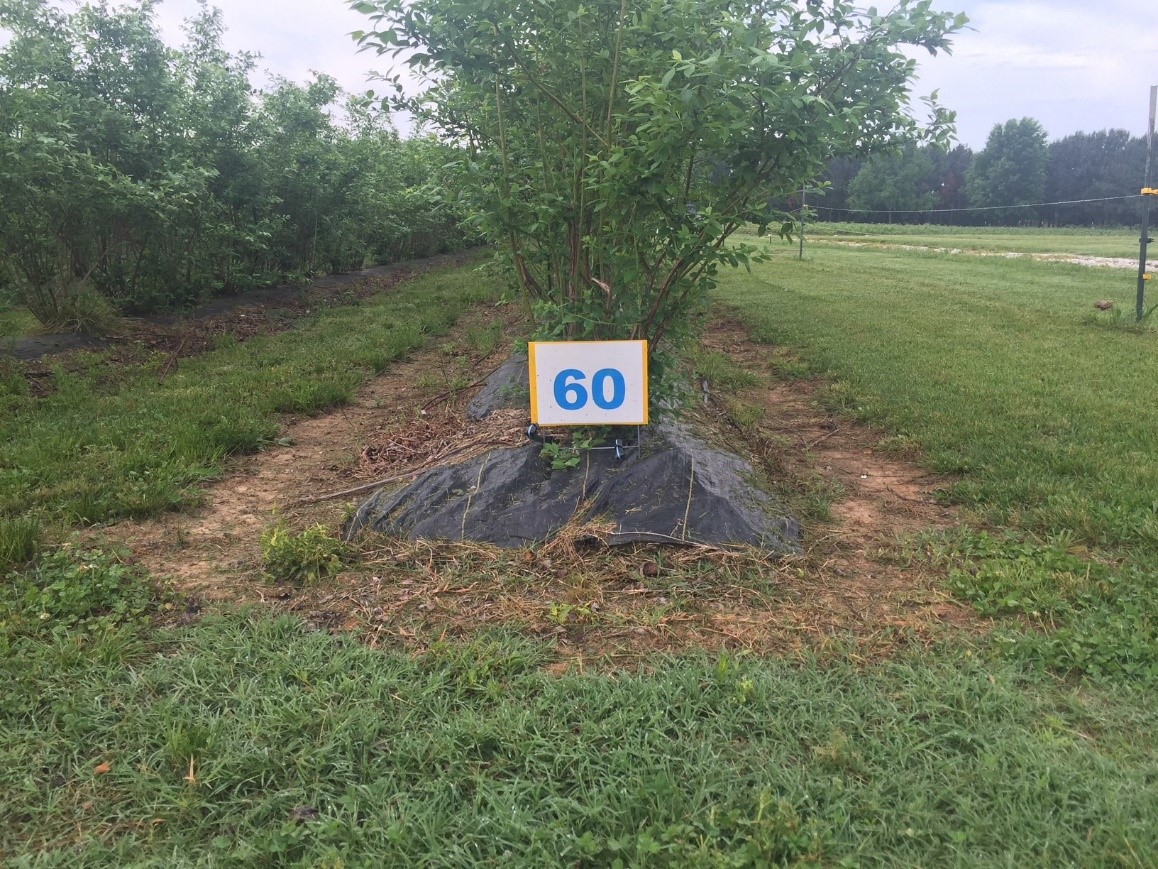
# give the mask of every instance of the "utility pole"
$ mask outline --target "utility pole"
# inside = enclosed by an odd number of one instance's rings
[[[1144,314],[1145,290],[1146,281],[1152,277],[1147,272],[1147,252],[1149,241],[1150,197],[1158,194],[1158,189],[1151,188],[1152,180],[1153,148],[1155,131],[1156,111],[1158,107],[1158,84],[1150,87],[1149,121],[1144,186],[1142,190],[1143,198],[1142,226],[1140,240],[1140,252],[1136,307],[1136,321],[1142,322]]]

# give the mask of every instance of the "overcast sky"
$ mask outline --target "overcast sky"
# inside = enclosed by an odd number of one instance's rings
[[[1148,123],[1149,87],[1158,83],[1158,5],[1151,0],[941,0],[940,7],[967,13],[972,29],[956,37],[952,55],[922,59],[917,94],[939,89],[942,104],[957,111],[958,138],[975,149],[983,147],[991,127],[1011,118],[1032,117],[1040,121],[1053,140],[1074,132],[1121,128],[1142,136]]]
[[[972,29],[958,36],[951,56],[921,57],[917,96],[939,88],[941,102],[958,113],[959,140],[979,151],[992,127],[1011,118],[1033,117],[1042,123],[1052,140],[1077,131],[1123,128],[1142,136],[1147,125],[1149,85],[1158,84],[1158,21],[1155,0],[941,0],[938,7],[969,14]],[[373,68],[386,72],[391,60],[356,51],[348,33],[367,27],[368,18],[352,11],[341,0],[215,0],[224,13],[227,48],[261,52],[261,65],[274,73],[301,82],[314,70],[330,73],[348,90],[367,90],[366,73]],[[196,0],[163,0],[157,17],[169,42],[181,41],[180,22],[196,11]],[[889,6],[888,0],[874,0],[882,9]]]

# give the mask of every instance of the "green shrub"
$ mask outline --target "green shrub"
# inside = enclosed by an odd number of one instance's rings
[[[28,307],[42,324],[50,331],[71,332],[80,334],[104,336],[114,331],[118,317],[117,311],[111,302],[94,288],[87,285],[61,298],[55,299],[50,307],[39,305],[29,297]]]

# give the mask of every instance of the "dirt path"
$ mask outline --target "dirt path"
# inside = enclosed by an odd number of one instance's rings
[[[728,405],[747,403],[764,410],[762,419],[746,436],[770,472],[801,484],[829,491],[831,522],[822,519],[807,523],[810,531],[808,569],[795,577],[791,591],[821,632],[852,628],[856,631],[934,629],[937,624],[973,625],[974,616],[937,589],[937,581],[918,565],[906,565],[897,559],[920,534],[952,527],[959,522],[958,510],[937,503],[936,493],[950,481],[880,448],[883,433],[864,424],[839,418],[825,411],[817,396],[824,383],[812,380],[776,381],[775,366],[766,346],[751,341],[743,324],[726,318],[715,323],[704,344],[721,351],[771,385],[748,389],[723,401],[721,410],[728,415]]]
[[[698,549],[644,546],[592,551],[578,548],[567,537],[535,551],[501,552],[484,546],[377,540],[364,544],[361,562],[331,581],[306,589],[268,584],[261,576],[260,534],[279,520],[299,529],[320,522],[334,528],[364,494],[307,505],[300,501],[355,486],[361,481],[433,462],[458,443],[479,446],[521,442],[525,421],[518,412],[485,425],[466,425],[461,412],[471,392],[447,393],[499,364],[499,357],[480,359],[462,349],[462,328],[367,385],[353,405],[322,417],[288,422],[283,445],[236,463],[223,479],[207,488],[201,509],[152,521],[120,523],[111,530],[150,572],[197,601],[266,601],[300,613],[318,627],[356,631],[370,643],[422,648],[444,637],[500,626],[555,638],[563,660],[636,660],[643,651],[697,647],[789,652],[852,643],[856,654],[870,656],[978,626],[974,617],[940,590],[940,577],[900,556],[913,535],[954,525],[958,516],[933,498],[945,481],[877,448],[881,433],[825,414],[815,398],[819,383],[774,381],[768,346],[751,342],[738,321],[719,320],[705,341],[769,384],[714,398],[706,413],[735,437],[737,407],[759,407],[761,422],[742,427],[741,439],[773,478],[783,481],[790,495],[816,489],[830,498],[831,519],[805,519],[806,553],[777,563],[754,554],[732,555]]]
[[[321,523],[336,527],[358,496],[309,504],[300,503],[372,480],[379,469],[372,463],[360,460],[368,445],[381,441],[399,429],[460,428],[458,409],[470,392],[454,389],[474,381],[479,365],[497,367],[500,359],[472,358],[459,347],[464,330],[460,328],[438,341],[437,345],[391,367],[390,372],[369,382],[350,405],[319,417],[287,420],[279,445],[232,463],[222,479],[206,486],[203,506],[190,512],[169,514],[155,520],[119,523],[111,529],[114,536],[130,546],[143,567],[187,593],[206,600],[252,601],[262,598],[260,534],[280,520],[296,528]],[[432,398],[441,399],[424,409]]]

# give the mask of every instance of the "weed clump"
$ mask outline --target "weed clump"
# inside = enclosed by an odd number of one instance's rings
[[[1117,565],[1077,556],[1067,550],[1065,537],[1045,544],[1022,540],[1011,534],[992,536],[984,532],[968,532],[952,543],[948,555],[950,589],[986,617],[1015,617],[1041,631],[1007,633],[998,639],[1010,652],[1061,672],[1153,684],[1158,677],[1158,611],[1144,571],[1128,565]]]
[[[1090,315],[1086,318],[1086,322],[1092,325],[1104,328],[1124,330],[1128,332],[1145,333],[1158,331],[1158,304],[1152,306],[1142,312],[1142,317],[1138,319],[1134,311],[1127,312],[1120,308],[1112,306],[1108,308],[1101,307],[1101,303],[1094,303],[1100,313]]]
[[[33,517],[17,517],[15,518],[0,518],[0,572],[23,565],[33,560],[40,547],[41,539],[40,523]]]
[[[152,609],[155,600],[153,590],[138,570],[124,562],[119,554],[105,549],[78,549],[65,545],[43,555],[25,570],[9,572],[0,590],[0,644],[24,636],[62,636],[77,633],[94,633],[143,619]]]
[[[334,537],[330,530],[323,525],[316,525],[296,534],[280,524],[263,533],[261,540],[264,570],[267,576],[274,581],[283,581],[298,584],[312,584],[337,573],[351,560],[352,550],[342,541]]]

